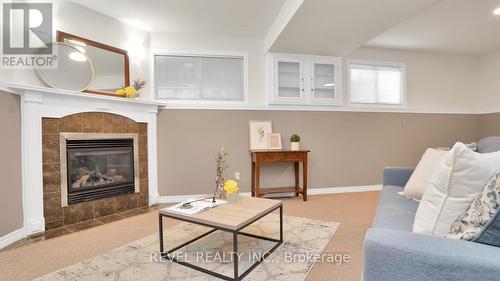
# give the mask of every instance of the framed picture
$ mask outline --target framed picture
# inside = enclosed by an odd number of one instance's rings
[[[264,150],[268,149],[268,134],[272,133],[272,121],[262,121],[250,120],[249,123],[250,150]]]
[[[268,149],[276,150],[280,150],[282,149],[281,134],[279,133],[269,133],[268,136]]]

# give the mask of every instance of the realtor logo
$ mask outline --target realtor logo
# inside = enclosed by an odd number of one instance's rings
[[[52,22],[52,3],[3,3],[3,54],[51,54],[52,52]]]
[[[53,68],[57,57],[54,55],[52,41],[52,3],[3,3],[3,9],[2,13],[3,17],[2,40],[3,45],[1,63],[1,68],[16,68],[20,69],[41,68]]]

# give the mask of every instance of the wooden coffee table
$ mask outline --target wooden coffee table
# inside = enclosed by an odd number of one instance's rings
[[[281,201],[260,198],[248,197],[241,197],[236,201],[227,203],[204,212],[192,215],[187,215],[178,213],[167,208],[159,210],[159,230],[160,252],[162,256],[172,261],[225,280],[241,280],[246,276],[269,255],[283,243],[283,207]],[[233,234],[233,247],[232,258],[234,266],[234,276],[230,277],[177,259],[172,254],[176,251],[216,231],[225,231]],[[190,240],[167,251],[164,251],[163,230],[163,217],[167,217],[212,228],[210,231]],[[240,275],[238,271],[238,235],[242,235],[259,239],[276,242],[275,246],[261,256],[253,265]],[[280,231],[280,235],[279,239],[261,236],[249,233],[243,232],[241,230],[279,208],[279,216],[280,220],[279,225]]]

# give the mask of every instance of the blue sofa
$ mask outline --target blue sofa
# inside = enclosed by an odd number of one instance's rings
[[[411,281],[434,280],[500,280],[500,248],[468,241],[451,240],[446,238],[412,233],[412,229],[418,202],[404,197],[398,194],[403,188],[413,172],[412,168],[385,168],[384,173],[384,186],[382,191],[373,226],[366,234],[364,245],[364,264],[363,275],[364,281]],[[491,137],[481,140],[478,144],[478,152],[486,153],[500,150],[500,137]]]

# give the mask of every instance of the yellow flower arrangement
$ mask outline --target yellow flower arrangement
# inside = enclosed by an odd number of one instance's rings
[[[233,194],[231,193],[235,193],[239,190],[238,183],[238,182],[234,180],[227,180],[224,184],[224,190],[228,193]]]
[[[137,97],[137,91],[134,87],[130,86],[128,86],[123,89],[125,93],[128,98],[133,98]]]
[[[137,79],[139,80],[134,80],[134,81],[133,85],[125,87],[116,91],[115,90],[115,95],[123,97],[132,98],[136,98],[140,95],[138,91],[145,87],[146,83],[144,80]]]
[[[126,94],[124,90],[122,89],[118,90],[114,93],[118,96],[125,97],[126,97]]]

